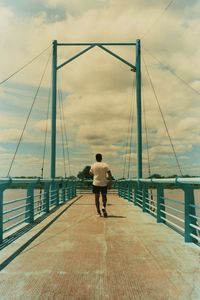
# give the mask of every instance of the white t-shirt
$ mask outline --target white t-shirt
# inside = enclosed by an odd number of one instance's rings
[[[94,175],[93,180],[93,185],[98,186],[107,186],[108,182],[107,176],[107,172],[110,171],[109,167],[106,163],[100,162],[95,162],[91,167],[90,172]]]

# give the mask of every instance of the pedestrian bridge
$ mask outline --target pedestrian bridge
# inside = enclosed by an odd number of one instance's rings
[[[93,195],[84,193],[64,203],[56,210],[45,218],[42,222],[38,221],[34,227],[1,250],[0,262],[1,266],[1,276],[0,287],[1,299],[81,299],[90,300],[101,299],[124,300],[142,299],[146,300],[165,299],[200,299],[200,256],[199,247],[193,243],[185,243],[182,236],[162,223],[157,224],[155,219],[149,214],[143,213],[139,206],[135,206],[130,202],[119,198],[117,194],[108,194],[108,218],[96,217]]]

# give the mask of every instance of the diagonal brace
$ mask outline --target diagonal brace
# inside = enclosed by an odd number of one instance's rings
[[[97,45],[94,45],[96,44],[92,45],[89,47],[83,50],[77,54],[66,61],[57,67],[57,71],[58,70],[64,66],[65,65],[72,61],[83,54],[91,49]]]
[[[136,67],[132,64],[128,62],[128,61],[124,59],[120,56],[111,51],[105,47],[101,45],[96,45],[113,56],[124,63],[132,68],[131,70],[135,72],[136,71]]]

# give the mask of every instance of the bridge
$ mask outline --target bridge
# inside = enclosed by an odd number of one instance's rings
[[[200,256],[199,252],[200,232],[199,222],[200,218],[199,192],[200,182],[200,177],[187,178],[180,175],[173,178],[143,178],[142,142],[141,79],[140,52],[140,40],[133,43],[63,43],[53,42],[52,70],[51,159],[50,178],[39,177],[31,178],[21,178],[9,177],[19,147],[19,143],[6,176],[0,179],[0,264],[1,276],[0,289],[2,299],[151,299],[200,299]],[[70,178],[56,176],[56,140],[57,74],[58,70],[88,51],[97,46],[131,68],[136,75],[137,131],[137,178],[125,178],[113,181],[113,188],[108,195],[108,218],[96,217],[93,197],[91,193],[92,182]],[[58,66],[57,62],[57,47],[74,46],[80,45],[88,47]],[[136,46],[136,61],[135,65],[110,50],[105,46],[117,46]],[[172,147],[179,170],[179,162],[172,143]],[[26,122],[19,141],[21,141],[27,122]],[[12,196],[7,196],[8,191],[12,191]]]

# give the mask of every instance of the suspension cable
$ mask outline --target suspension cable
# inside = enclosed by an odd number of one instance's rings
[[[69,176],[71,176],[71,169],[70,158],[69,147],[68,140],[67,129],[65,121],[65,116],[64,112],[63,99],[62,91],[60,88],[60,94],[61,98],[60,96],[61,102],[61,109],[63,124],[63,128],[65,139],[65,143],[67,150],[67,157],[69,172]],[[60,82],[61,84],[61,79]]]
[[[175,148],[172,141],[167,124],[165,120],[164,115],[161,108],[156,92],[151,78],[144,58],[142,55],[142,57],[145,67],[146,71],[149,78],[149,81],[151,86],[157,103],[162,119],[164,125],[170,142],[175,159],[180,173],[181,175],[182,177],[183,175],[179,161],[176,153]]]
[[[26,67],[29,65],[38,58],[51,47],[51,45],[46,48],[36,56],[33,58],[28,62],[24,65],[9,76],[0,82],[0,85],[4,83],[14,76],[15,75],[21,71]]]
[[[62,143],[62,149],[63,157],[64,165],[63,163],[64,171],[65,178],[67,177],[66,168],[66,162],[65,155],[64,142],[63,121],[62,115],[61,100],[61,91],[62,90],[58,89],[59,100],[59,104],[60,120],[61,135]]]
[[[132,117],[132,106],[130,102],[130,106],[129,121],[127,133],[126,143],[125,150],[124,162],[123,173],[123,178],[125,178],[125,173],[127,161],[128,149],[129,141],[130,129]]]
[[[151,175],[151,166],[150,162],[149,147],[149,142],[148,138],[147,125],[146,116],[146,112],[145,101],[143,101],[143,106],[144,122],[145,131],[146,147],[147,153],[148,169],[148,174],[150,178]]]
[[[133,95],[134,79],[133,80],[132,87],[131,92],[132,90],[132,96],[130,100],[130,107],[129,120],[128,124],[127,135],[125,149],[124,163],[123,170],[123,178],[125,178],[126,167],[126,165],[128,169],[127,171],[127,175],[129,179],[130,163],[131,143],[132,139],[133,125],[133,108],[132,101]],[[127,160],[128,152],[129,153],[129,157]],[[128,163],[127,161],[128,159]]]
[[[146,32],[143,33],[142,37],[143,39],[146,35],[157,22],[160,18],[160,17],[164,15],[168,9],[172,4],[175,0],[171,0],[163,10],[160,14],[149,27]]]
[[[51,55],[51,52],[45,65],[45,66],[42,76],[40,80],[39,84],[32,102],[31,107],[26,120],[20,136],[16,149],[11,162],[7,175],[7,178],[10,174],[10,172],[11,170],[16,156],[22,139],[28,122],[34,105],[38,94],[43,80],[45,74],[48,66]]]
[[[49,87],[48,103],[46,117],[45,133],[44,141],[43,154],[42,163],[41,172],[41,176],[43,179],[44,165],[46,153],[47,138],[48,124],[49,114],[50,108],[51,90]]]
[[[129,148],[129,154],[128,159],[129,157],[128,166],[128,175],[127,173],[128,178],[130,177],[130,173],[131,161],[132,148],[133,132],[133,128],[134,112],[134,106],[132,103],[131,107],[131,112],[132,110],[131,117],[131,122],[130,133]],[[134,90],[134,86],[132,83],[132,97],[130,97],[134,99],[134,102],[133,103],[135,103],[135,95]]]
[[[180,81],[194,92],[199,95],[200,95],[200,91],[197,90],[193,87],[184,79],[174,71],[173,71],[171,67],[163,63],[157,58],[153,55],[146,49],[143,47],[144,50],[154,59],[162,66],[166,69],[174,76]]]

